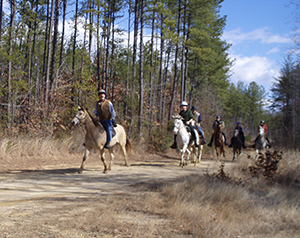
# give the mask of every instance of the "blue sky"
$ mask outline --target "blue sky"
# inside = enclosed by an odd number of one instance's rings
[[[253,81],[263,86],[268,92],[274,81],[274,77],[277,78],[285,57],[285,52],[292,46],[291,35],[294,22],[291,16],[294,10],[292,6],[286,6],[291,0],[226,0],[222,3],[221,16],[226,15],[227,17],[226,25],[222,39],[226,40],[226,42],[233,45],[229,51],[230,56],[235,62],[232,71],[231,82],[236,83],[242,80],[246,85]]]

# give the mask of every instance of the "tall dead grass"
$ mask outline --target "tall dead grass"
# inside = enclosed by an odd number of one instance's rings
[[[162,188],[160,199],[155,199],[150,203],[159,204],[150,206],[158,208],[163,203],[165,209],[160,211],[168,217],[173,219],[177,227],[185,230],[186,235],[191,235],[195,237],[299,237],[300,231],[300,213],[299,209],[300,203],[299,168],[300,162],[299,158],[300,156],[299,152],[288,151],[284,155],[284,157],[279,164],[277,174],[273,180],[268,180],[262,176],[253,177],[249,172],[248,168],[253,162],[245,156],[240,158],[239,162],[225,169],[227,176],[242,180],[242,183],[224,181],[211,177],[197,176],[193,176],[182,178],[181,181],[170,183]]]
[[[84,135],[81,128],[79,128],[70,135],[58,138],[50,137],[39,137],[27,135],[23,135],[12,137],[2,137],[0,140],[0,160],[2,165],[0,170],[13,169],[37,168],[40,166],[45,165],[58,164],[62,164],[67,163],[76,157],[77,159],[80,152],[82,155],[84,148],[82,144],[84,140]]]

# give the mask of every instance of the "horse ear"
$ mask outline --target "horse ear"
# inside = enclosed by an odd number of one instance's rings
[[[78,105],[78,110],[81,110],[82,109],[81,106]]]

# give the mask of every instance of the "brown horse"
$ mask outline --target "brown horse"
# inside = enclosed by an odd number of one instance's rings
[[[219,155],[223,154],[224,158],[225,156],[225,139],[223,135],[222,136],[223,124],[222,122],[218,122],[215,127],[214,136],[214,145],[217,157],[218,159]]]

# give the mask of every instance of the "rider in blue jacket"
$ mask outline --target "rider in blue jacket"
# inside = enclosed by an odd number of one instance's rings
[[[241,126],[241,123],[239,122],[237,122],[237,126],[234,128],[237,129],[239,131],[239,135],[242,141],[243,145],[244,150],[246,148],[247,148],[245,144],[245,138],[244,134],[243,129]],[[231,138],[231,142],[229,146],[227,147],[231,147],[230,148],[232,147],[233,139],[233,138]]]
[[[217,123],[221,122],[223,124],[223,128],[225,128],[225,124],[224,121],[222,121],[220,116],[217,116],[216,119],[213,124],[212,128],[215,130],[215,125],[216,127]],[[210,141],[208,145],[209,146],[211,147],[213,142],[214,136],[214,134],[213,134]],[[225,145],[228,145],[225,134],[223,131],[222,134],[224,137],[225,141]]]

